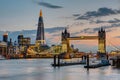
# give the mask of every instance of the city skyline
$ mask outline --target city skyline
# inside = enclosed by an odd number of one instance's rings
[[[1,0],[0,3],[1,4],[0,7],[1,11],[0,12],[1,13],[0,18],[1,16],[0,23],[0,31],[12,31],[31,30],[36,30],[37,28],[37,26],[40,8],[41,10],[42,8],[45,27],[46,28],[54,28],[52,29],[59,27],[61,28],[68,27],[68,29],[72,36],[89,35],[97,35],[97,32],[101,26],[102,27],[107,30],[107,46],[113,46],[109,43],[111,43],[119,48],[119,42],[120,34],[119,36],[120,24],[120,17],[119,19],[120,13],[120,7],[119,5],[120,1],[118,0],[103,0],[105,1],[97,0],[91,0],[93,1],[86,0],[82,1],[78,0],[68,0],[64,0],[58,1],[54,0],[50,1],[46,0],[22,0],[18,1],[14,0],[8,1],[10,0]],[[59,42],[60,44],[60,35],[62,31],[63,30],[58,30],[52,33],[46,32],[45,34],[46,38],[54,44]],[[96,46],[97,46],[97,41],[93,41],[95,40],[91,41],[72,41],[76,46],[85,45],[81,48],[87,47],[85,46],[90,47],[92,44],[93,48]],[[85,4],[87,5],[83,5],[83,3]],[[92,49],[88,48],[91,50],[94,50]],[[76,45],[79,44],[81,45]]]

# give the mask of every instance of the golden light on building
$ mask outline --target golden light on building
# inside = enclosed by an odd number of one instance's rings
[[[62,44],[62,52],[67,52],[67,44]]]

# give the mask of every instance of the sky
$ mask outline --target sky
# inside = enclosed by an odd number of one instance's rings
[[[107,35],[107,43],[108,49],[111,49],[111,43],[118,47],[119,49],[120,39],[120,31],[119,33],[120,27],[120,0],[0,0],[0,31],[12,31],[31,30],[36,30],[37,28],[39,13],[40,9],[42,9],[45,28],[66,27],[68,27],[68,30],[71,34],[71,36],[90,35],[97,35],[97,32],[100,27],[102,27],[106,29]],[[93,47],[91,48],[89,47],[87,51],[95,49],[95,46],[96,48],[98,42],[93,40],[94,41],[70,41],[73,42],[77,46],[79,46],[79,48],[84,48],[89,45],[89,46],[93,45]],[[51,42],[52,43],[56,42],[56,43],[60,42],[60,33],[61,33],[58,29],[58,32],[51,33],[47,32],[45,33],[47,40],[48,38]],[[81,47],[80,46],[81,44],[84,47]],[[78,44],[79,43],[80,45],[77,45]],[[53,38],[50,37],[55,37]]]

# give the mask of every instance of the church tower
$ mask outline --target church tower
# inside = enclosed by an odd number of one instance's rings
[[[36,43],[40,45],[44,45],[45,42],[44,37],[44,26],[43,19],[42,10],[40,10],[39,18],[38,23],[37,33],[36,38]]]

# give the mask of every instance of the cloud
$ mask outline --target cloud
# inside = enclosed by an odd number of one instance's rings
[[[55,9],[64,8],[62,6],[54,5],[50,3],[46,2],[42,2],[34,1],[36,3],[41,6],[43,6],[49,8]]]
[[[97,32],[101,29],[99,28],[86,28],[82,30],[78,33],[85,33],[92,34]]]
[[[108,23],[116,23],[120,22],[120,19],[114,18],[114,20],[109,20]]]
[[[118,24],[113,24],[106,26],[97,27],[93,28],[86,28],[82,30],[79,32],[71,33],[74,35],[76,35],[82,33],[92,34],[98,32],[99,31],[101,27],[105,29],[106,32],[111,32],[113,29],[114,28],[120,27],[120,23]]]
[[[107,16],[115,14],[120,14],[120,10],[118,10],[114,9],[114,10],[110,8],[102,7],[104,8],[100,8],[96,11],[89,11],[84,14],[79,16],[78,18],[77,16],[77,20],[87,20],[91,18],[102,17],[103,16]]]
[[[113,38],[120,38],[120,36],[116,36]]]
[[[98,24],[101,23],[119,23],[120,21],[120,19],[114,18],[114,20],[110,20],[106,21],[102,20],[97,20],[95,21],[91,20],[90,23],[94,23]]]
[[[106,21],[100,20],[95,20],[97,21],[92,20],[91,19],[89,23],[96,23],[97,24],[102,23],[106,23]]]
[[[71,36],[75,36],[79,34],[81,32],[75,32],[70,34]]]
[[[46,28],[45,31],[49,33],[53,33],[61,31],[61,32],[66,28],[64,27],[54,27],[52,28]]]
[[[81,15],[82,14],[73,14],[74,17],[77,17]]]

